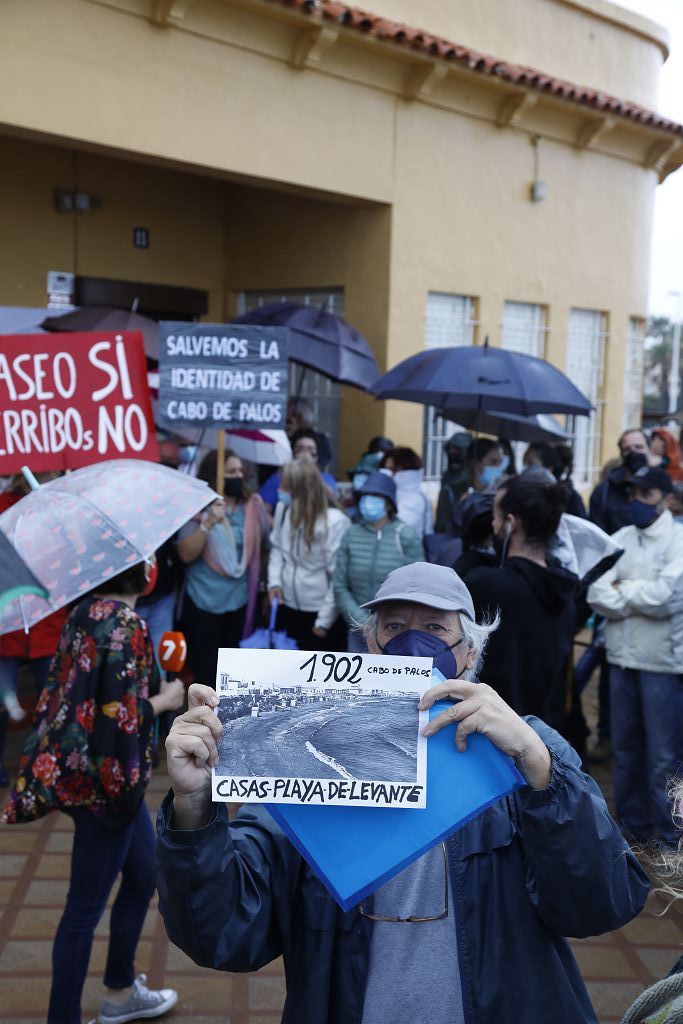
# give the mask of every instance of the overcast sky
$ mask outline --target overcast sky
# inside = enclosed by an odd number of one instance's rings
[[[678,307],[683,317],[683,296],[679,299],[671,295],[672,290],[683,293],[683,167],[657,186],[650,277],[650,313],[674,317]],[[670,35],[671,49],[670,55],[661,72],[659,110],[667,118],[683,123],[683,0],[617,0],[620,6],[631,9],[666,27]]]

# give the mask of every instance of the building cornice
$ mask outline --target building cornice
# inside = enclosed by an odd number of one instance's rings
[[[683,126],[633,102],[560,78],[528,66],[508,62],[418,29],[356,8],[336,0],[222,0],[227,4],[278,12],[289,21],[302,24],[302,33],[291,59],[293,67],[323,69],[325,54],[342,41],[360,40],[412,64],[406,79],[405,97],[433,103],[435,90],[450,77],[470,76],[501,94],[494,120],[502,127],[519,127],[530,111],[538,112],[539,101],[561,105],[579,120],[573,143],[580,149],[594,148],[611,133],[631,127],[648,137],[643,165],[657,172],[660,182],[683,163]],[[555,0],[560,3],[579,8],[643,36],[662,48],[664,41],[650,34],[658,28],[644,18],[633,24],[630,12],[624,12],[624,21],[617,17],[622,11],[605,0]],[[151,0],[150,18],[158,25],[182,27],[195,0]]]

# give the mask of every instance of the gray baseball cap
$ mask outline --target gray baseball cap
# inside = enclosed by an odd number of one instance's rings
[[[373,599],[360,607],[371,609],[389,601],[405,601],[424,605],[440,610],[462,612],[474,621],[475,613],[472,598],[465,584],[453,569],[446,566],[424,562],[417,562],[395,569],[389,574],[379,588]]]

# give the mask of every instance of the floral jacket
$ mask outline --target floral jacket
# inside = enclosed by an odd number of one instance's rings
[[[4,808],[3,823],[19,823],[34,820],[53,810],[86,806],[110,829],[124,828],[137,812],[151,773],[153,710],[146,698],[158,687],[158,673],[146,624],[125,603],[89,596],[75,608],[64,625],[50,671],[49,680],[40,697],[33,727],[24,745],[19,765],[19,776]]]

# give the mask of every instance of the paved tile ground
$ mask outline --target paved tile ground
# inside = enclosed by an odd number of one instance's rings
[[[51,942],[63,905],[68,880],[71,824],[66,815],[52,814],[42,821],[29,826],[0,827],[0,1019],[5,1024],[31,1024],[45,1019],[49,988]],[[138,969],[147,972],[152,986],[172,985],[182,993],[179,1005],[168,1018],[170,1024],[262,1024],[279,1020],[285,992],[280,961],[253,975],[224,975],[197,967],[167,940],[159,913],[151,906],[138,952]],[[683,950],[683,912],[673,908],[664,916],[657,916],[658,907],[653,903],[631,925],[608,935],[572,943],[601,1023],[619,1022],[624,1011],[643,988],[667,973]],[[97,931],[83,1006],[84,1022],[96,1014],[101,994],[99,979],[106,951],[107,921],[106,915]],[[148,803],[153,813],[167,787],[167,779],[162,763],[148,791]],[[15,767],[22,732],[10,734],[8,767]],[[611,787],[609,768],[595,774],[609,799]],[[594,691],[590,691],[587,699],[589,718],[593,716]]]

